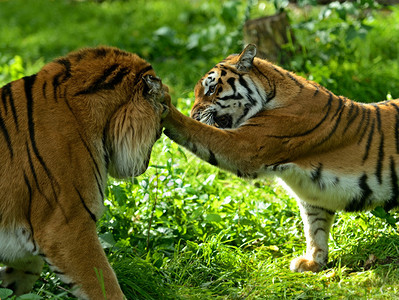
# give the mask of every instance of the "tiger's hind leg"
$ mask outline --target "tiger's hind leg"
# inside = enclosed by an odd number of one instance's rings
[[[307,247],[305,256],[296,258],[291,262],[290,269],[296,272],[303,272],[307,271],[318,272],[324,268],[328,259],[328,242],[329,234],[334,218],[334,212],[329,211],[322,208],[315,207],[302,202],[298,201],[302,218],[304,225],[304,229]]]
[[[0,275],[1,287],[4,287],[13,290],[14,295],[18,296],[27,293],[31,291],[34,284],[39,277],[43,266],[43,261],[40,257],[36,256],[31,256],[31,257],[11,263],[7,264],[7,266],[0,268]]]

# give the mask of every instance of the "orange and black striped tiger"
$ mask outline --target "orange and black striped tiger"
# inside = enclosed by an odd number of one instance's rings
[[[102,215],[104,194],[108,173],[116,177],[137,176],[146,170],[153,145],[161,133],[161,118],[164,111],[161,102],[168,96],[167,89],[156,75],[151,65],[136,55],[111,47],[100,47],[80,50],[47,64],[36,74],[28,76],[3,86],[0,91],[0,166],[0,261],[7,266],[0,269],[1,286],[12,289],[16,295],[29,292],[40,274],[44,261],[69,286],[77,297],[84,299],[124,299],[115,275],[108,262],[96,235],[96,221]],[[101,284],[97,278],[96,269],[103,277],[106,295],[102,291]]]
[[[314,82],[308,81],[269,62],[255,57],[257,48],[249,44],[240,55],[231,55],[211,69],[195,86],[195,101],[191,113],[194,120],[182,114],[171,105],[164,123],[165,133],[171,138],[211,164],[227,170],[241,177],[252,178],[267,175],[275,175],[281,178],[297,195],[307,243],[306,255],[293,260],[290,267],[294,271],[320,271],[327,263],[329,233],[336,211],[355,211],[370,210],[379,205],[388,210],[398,207],[399,189],[399,100],[370,104],[357,103],[341,96],[337,96]]]

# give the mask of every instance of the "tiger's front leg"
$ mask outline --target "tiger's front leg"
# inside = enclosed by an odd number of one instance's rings
[[[315,207],[301,201],[298,201],[301,215],[304,225],[304,229],[306,240],[306,255],[303,257],[299,257],[292,260],[290,267],[291,270],[297,272],[303,272],[307,271],[318,272],[324,268],[328,259],[328,241],[330,229],[334,219],[334,212],[329,211],[322,208]]]
[[[57,215],[52,216],[47,226],[40,231],[37,231],[36,240],[40,248],[40,254],[53,272],[65,283],[70,287],[72,293],[80,299],[100,300],[98,299],[119,300],[125,299],[119,285],[115,274],[110,265],[98,239],[95,222],[90,217],[86,211],[80,211],[76,210],[74,217],[68,217],[68,212],[63,212]]]

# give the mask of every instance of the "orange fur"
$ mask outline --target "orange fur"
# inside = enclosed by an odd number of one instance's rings
[[[169,114],[164,121],[165,133],[171,138],[213,165],[223,168],[241,177],[252,178],[268,175],[275,175],[281,178],[297,196],[305,229],[307,248],[306,257],[292,261],[291,269],[295,271],[318,271],[327,263],[328,245],[328,235],[336,210],[355,211],[366,210],[381,206],[388,210],[399,206],[399,165],[399,100],[370,104],[358,103],[334,94],[316,83],[307,80],[268,62],[255,57],[256,47],[250,44],[240,55],[230,56],[211,69],[195,86],[195,101],[191,114],[195,121],[183,115],[171,105]]]
[[[103,272],[106,293],[108,299],[123,299],[122,292],[97,238],[95,221],[102,215],[104,191],[109,170],[116,177],[127,177],[140,175],[147,168],[152,146],[160,134],[160,124],[163,107],[160,103],[167,94],[167,89],[156,76],[150,64],[134,54],[108,47],[81,50],[47,64],[36,74],[13,82],[1,88],[0,121],[1,156],[0,187],[3,192],[0,198],[0,242],[7,238],[9,243],[0,246],[0,257],[9,267],[0,271],[0,279],[18,294],[27,293],[40,273],[43,258],[62,280],[72,285],[76,296],[86,299],[103,299],[100,284],[97,280],[94,267]],[[28,272],[35,275],[29,279],[12,280],[12,272]],[[34,267],[25,269],[27,260]]]

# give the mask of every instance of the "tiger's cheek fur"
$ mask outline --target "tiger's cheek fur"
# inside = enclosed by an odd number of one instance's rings
[[[142,101],[138,104],[128,103],[117,111],[113,116],[110,122],[107,136],[110,159],[109,169],[110,175],[116,178],[123,178],[137,176],[143,173],[147,169],[150,157],[152,147],[157,139],[160,132],[160,116],[150,104]]]

